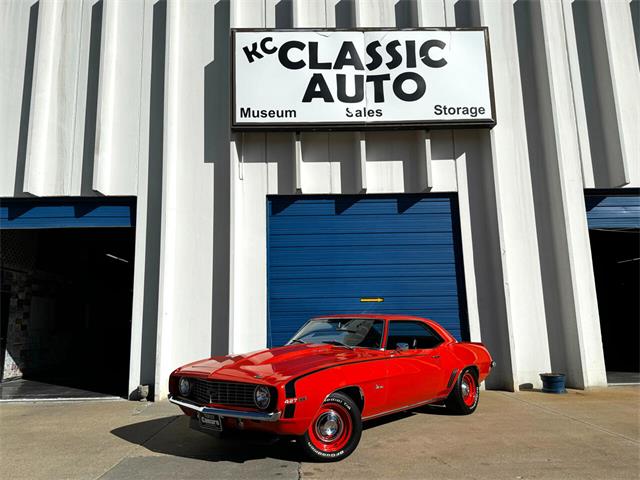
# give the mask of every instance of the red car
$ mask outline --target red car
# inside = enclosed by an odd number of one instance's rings
[[[175,370],[169,380],[170,400],[191,417],[191,426],[201,431],[258,430],[284,436],[295,436],[309,456],[317,460],[339,460],[349,455],[359,443],[363,421],[427,404],[442,403],[455,414],[471,414],[478,405],[479,386],[495,364],[486,348],[481,343],[459,342],[437,323],[423,318],[394,315],[340,315],[310,319],[285,346],[245,354],[209,358],[191,363]]]

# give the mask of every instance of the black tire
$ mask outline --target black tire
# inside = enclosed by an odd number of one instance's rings
[[[477,407],[479,399],[479,388],[477,375],[474,369],[468,368],[462,371],[458,376],[456,383],[453,389],[445,402],[446,407],[451,413],[459,415],[468,415],[473,413]]]
[[[331,394],[327,397],[305,433],[299,440],[302,450],[310,460],[318,462],[329,462],[342,460],[351,454],[355,449],[360,441],[362,430],[361,412],[355,402],[348,395],[339,392]]]

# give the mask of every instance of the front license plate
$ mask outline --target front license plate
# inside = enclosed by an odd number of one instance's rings
[[[217,431],[222,431],[222,422],[220,416],[212,414],[205,414],[201,413],[199,416],[200,425],[204,428]]]

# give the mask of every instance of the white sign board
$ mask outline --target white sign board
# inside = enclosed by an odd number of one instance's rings
[[[408,128],[465,126],[492,127],[495,123],[487,28],[474,29],[420,29],[406,30],[372,29],[352,31],[338,30],[233,30],[233,128],[237,130],[268,129],[306,130],[359,129],[370,127]]]

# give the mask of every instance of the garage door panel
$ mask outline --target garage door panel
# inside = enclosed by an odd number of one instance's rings
[[[111,197],[81,198],[65,197],[63,198],[21,198],[3,199],[0,208],[0,228],[4,229],[67,228],[115,227],[135,227],[135,198]]]
[[[354,265],[316,265],[308,266],[301,270],[298,265],[276,266],[271,266],[273,278],[282,279],[322,279],[327,277],[332,278],[359,278],[370,273],[370,265],[364,264],[358,264]],[[419,277],[442,276],[446,276],[451,273],[450,264],[431,264],[425,263],[405,265],[392,263],[390,264],[377,264],[378,276],[390,279],[407,276]]]
[[[601,194],[591,193],[587,194],[585,200],[589,228],[640,228],[640,196],[638,193],[632,194],[623,194],[618,192],[614,195]]]
[[[303,235],[279,234],[272,231],[271,248],[294,247],[301,247],[305,248],[314,247],[323,247],[327,245],[341,246],[360,245],[370,245],[372,244],[389,246],[397,244],[397,232],[393,232],[379,233],[375,234],[366,232],[336,234],[332,233],[308,233]],[[403,232],[403,244],[408,245],[452,245],[452,241],[450,231],[446,232]]]
[[[280,345],[287,341],[307,319],[314,316],[341,313],[392,313],[426,316],[439,322],[459,338],[465,337],[467,329],[464,297],[459,276],[461,259],[455,207],[455,197],[446,195],[390,195],[382,197],[350,196],[316,197],[269,197],[268,246],[269,345]],[[378,303],[361,302],[362,297],[378,297],[384,300]]]
[[[332,217],[328,216],[314,217],[314,222],[319,232],[325,232],[334,234],[365,233],[395,233],[399,232],[432,233],[451,231],[451,219],[444,215],[436,215],[431,223],[422,223],[418,221],[423,217],[411,216],[397,218],[397,214],[392,215],[352,216],[338,216]],[[270,233],[275,234],[288,234],[292,229],[303,230],[309,228],[305,217],[290,217],[285,220],[274,222],[270,225]]]
[[[312,289],[319,294],[332,297],[349,296],[354,296],[360,299],[363,293],[372,292],[367,296],[390,296],[399,297],[423,295],[430,290],[439,292],[445,290],[455,290],[456,277],[443,278],[443,277],[417,279],[410,276],[410,278],[397,278],[392,281],[383,278],[363,279],[328,279],[321,282],[314,280],[298,280],[273,282],[270,286],[273,298],[307,298],[306,289]],[[441,292],[433,295],[441,296]]]
[[[440,213],[446,215],[450,214],[450,206],[449,199],[433,199],[427,203],[422,202],[421,198],[408,196],[406,200],[400,200],[394,203],[390,203],[387,198],[370,197],[366,203],[359,202],[358,199],[337,199],[333,198],[319,199],[306,199],[304,204],[299,203],[297,198],[284,199],[272,198],[269,211],[271,215],[275,215],[279,218],[296,216],[307,217],[310,213],[316,216],[331,216],[372,215],[376,216],[388,214],[395,215],[401,213],[405,215],[416,215]]]
[[[415,304],[419,302],[423,303],[430,314],[423,313],[425,317],[433,318],[438,317],[440,322],[445,321],[451,322],[459,317],[452,311],[459,305],[456,297],[431,297],[423,296],[421,297],[410,297],[400,298],[384,297],[384,303],[360,303],[357,311],[349,311],[345,313],[405,313],[409,315],[415,315]],[[302,306],[297,306],[292,302],[284,302],[280,305],[271,307],[269,312],[278,314],[289,320],[303,323],[313,316],[322,315],[335,315],[335,311],[327,308],[327,298],[308,299]],[[331,300],[331,307],[340,307],[352,309],[353,303],[359,303],[361,297],[339,297]]]
[[[275,248],[271,250],[271,259],[275,265],[339,265],[368,264],[372,265],[379,264],[412,264],[422,261],[427,256],[433,259],[433,263],[450,263],[455,261],[452,245],[402,246],[369,245],[365,246],[341,247],[328,246],[317,249],[306,249],[302,248],[280,249]]]

